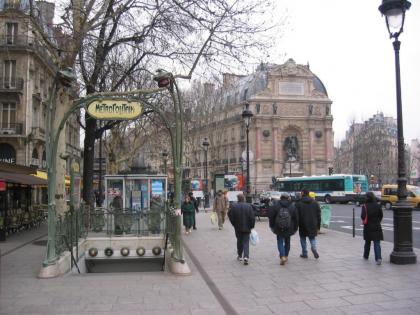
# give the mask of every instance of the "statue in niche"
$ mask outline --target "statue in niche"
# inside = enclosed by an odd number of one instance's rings
[[[273,103],[275,104],[272,104],[273,112],[274,115],[278,114],[277,113],[277,104]]]
[[[313,105],[309,105],[309,115],[313,115],[313,109],[314,109]]]
[[[296,136],[289,136],[285,139],[283,148],[286,154],[287,160],[288,161],[297,161],[298,159],[298,140]]]

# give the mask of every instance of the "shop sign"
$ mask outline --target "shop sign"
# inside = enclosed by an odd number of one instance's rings
[[[129,120],[134,119],[140,116],[142,112],[142,107],[140,103],[136,101],[125,100],[117,99],[100,99],[92,102],[88,105],[87,110],[90,116],[97,119],[104,120]]]
[[[0,191],[6,191],[6,182],[2,181],[0,181]]]

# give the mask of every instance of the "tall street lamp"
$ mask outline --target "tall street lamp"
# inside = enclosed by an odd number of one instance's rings
[[[204,150],[205,165],[204,166],[205,187],[203,188],[205,189],[204,194],[204,199],[205,197],[204,204],[204,208],[206,209],[210,207],[209,203],[208,184],[208,160],[207,158],[208,148],[210,144],[210,143],[207,137],[205,138],[204,138],[202,142],[202,146]]]
[[[250,194],[251,191],[250,186],[250,171],[249,150],[249,127],[253,114],[251,110],[249,108],[249,104],[250,103],[246,102],[245,107],[242,113],[242,117],[244,120],[246,128],[246,161],[247,165],[246,174],[247,177],[246,182],[246,200],[248,203],[252,203],[252,198]]]
[[[163,159],[164,165],[164,174],[167,175],[167,163],[168,153],[165,149],[164,151],[162,151],[161,155]]]
[[[385,16],[386,25],[391,39],[394,38],[393,44],[395,55],[396,83],[397,109],[397,123],[398,145],[398,200],[393,208],[394,226],[394,249],[390,256],[391,263],[400,264],[412,264],[416,263],[417,257],[413,251],[412,230],[412,207],[407,200],[407,192],[406,183],[407,185],[404,146],[403,127],[402,112],[401,89],[399,52],[401,43],[398,39],[399,35],[403,32],[403,28],[405,17],[405,12],[410,8],[411,4],[408,0],[382,0],[382,4],[379,7],[380,12]]]
[[[381,188],[382,184],[381,186],[381,167],[382,163],[380,162],[378,162],[378,188]]]

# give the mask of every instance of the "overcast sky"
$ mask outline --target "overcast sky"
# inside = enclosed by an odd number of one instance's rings
[[[333,103],[332,112],[334,119],[333,127],[335,135],[335,144],[344,138],[352,118],[359,122],[366,120],[377,112],[382,112],[387,116],[396,117],[395,67],[393,47],[386,28],[385,21],[378,10],[381,0],[354,0],[350,1],[328,0],[278,0],[279,10],[287,8],[289,25],[283,36],[279,41],[279,51],[287,54],[283,61],[292,58],[299,64],[310,64],[310,69],[322,80]],[[404,131],[405,142],[409,143],[411,139],[420,138],[420,81],[419,77],[420,65],[420,2],[413,0],[411,8],[407,11],[404,32],[400,35],[401,47],[400,53]]]

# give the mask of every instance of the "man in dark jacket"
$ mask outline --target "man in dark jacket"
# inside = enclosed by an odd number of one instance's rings
[[[319,255],[317,251],[316,241],[316,237],[318,232],[320,228],[321,218],[321,212],[319,204],[313,198],[309,197],[309,191],[305,189],[302,192],[302,197],[300,201],[296,204],[296,208],[298,213],[299,227],[299,232],[301,245],[302,249],[302,254],[299,256],[303,258],[308,258],[307,246],[306,241],[306,237],[308,237],[310,242],[312,252],[315,258],[318,259]]]
[[[236,258],[240,261],[244,260],[244,265],[248,265],[249,261],[249,242],[251,229],[255,227],[255,217],[254,212],[250,204],[244,202],[245,199],[243,194],[240,194],[237,196],[238,202],[232,204],[228,212],[229,219],[235,230],[235,234],[237,239],[237,251],[238,257]]]
[[[190,191],[188,194],[189,197],[194,206],[195,211],[193,215],[193,229],[196,230],[196,212],[197,214],[199,210],[198,206],[198,202],[196,198],[194,196],[193,192]]]
[[[280,264],[283,265],[287,262],[290,249],[290,239],[291,235],[295,234],[298,228],[298,215],[293,203],[291,203],[289,194],[282,192],[280,200],[273,205],[269,207],[268,211],[269,225],[273,233],[277,235],[277,245],[279,253],[280,260]]]

